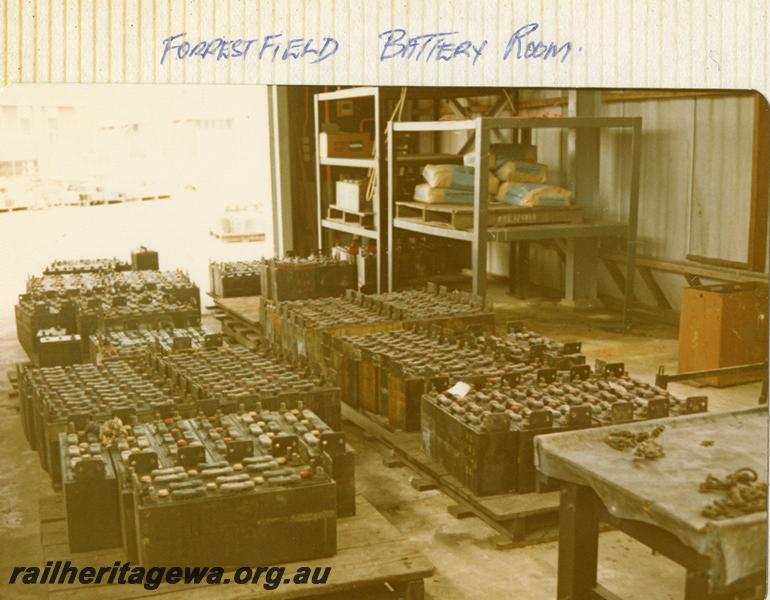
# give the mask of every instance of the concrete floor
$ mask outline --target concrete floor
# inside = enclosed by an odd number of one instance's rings
[[[529,600],[553,600],[556,596],[557,546],[555,542],[498,552],[488,539],[496,532],[475,517],[457,521],[446,510],[453,502],[439,491],[417,492],[408,482],[413,473],[407,468],[388,468],[382,465],[385,448],[363,436],[361,431],[351,426],[345,430],[357,452],[357,489],[407,537],[417,542],[436,567],[436,574],[426,582],[426,596],[433,599],[454,600],[469,598],[525,598]],[[36,454],[28,448],[20,426],[16,399],[8,398],[9,384],[4,373],[25,356],[16,340],[11,297],[0,310],[0,541],[0,598],[44,598],[44,590],[35,586],[6,587],[11,565],[42,565],[37,498],[51,489],[48,478],[39,465]],[[618,315],[597,313],[577,316],[548,299],[514,300],[506,295],[501,285],[493,285],[490,295],[504,319],[521,320],[535,330],[563,341],[581,340],[589,357],[624,361],[631,374],[651,382],[659,365],[674,373],[676,369],[676,330],[672,327],[639,322],[629,336],[612,331]],[[600,549],[600,582],[627,600],[674,599],[681,598],[685,575],[681,568],[618,532],[602,533]],[[756,405],[760,384],[748,384],[720,390],[673,385],[671,390],[685,394],[708,394],[712,411]],[[16,293],[23,291],[23,274],[38,272],[44,262],[41,256],[56,255],[56,248],[48,246],[32,255],[5,253],[16,258],[4,265],[4,300],[8,299],[8,281],[15,282]],[[11,229],[0,214],[0,240],[11,232],[20,239],[28,239],[52,218],[41,213],[39,218],[19,219]],[[179,256],[205,264],[210,247],[200,238],[201,244],[188,244]],[[143,235],[141,242],[153,246],[153,236],[145,235],[143,214],[131,221]],[[101,255],[125,255],[136,243],[132,240],[123,250],[107,251]],[[161,249],[161,261],[164,266],[176,265]],[[82,238],[77,246],[89,247]],[[99,234],[107,240],[110,232]],[[205,269],[194,269],[203,276]],[[96,207],[107,211],[114,207]]]

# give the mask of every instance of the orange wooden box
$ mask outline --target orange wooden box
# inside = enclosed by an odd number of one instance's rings
[[[679,373],[711,369],[766,361],[768,357],[768,286],[757,283],[723,284],[684,288],[683,292],[679,334]],[[698,380],[704,383],[718,387],[759,380],[763,377],[760,371],[750,373],[717,376]]]

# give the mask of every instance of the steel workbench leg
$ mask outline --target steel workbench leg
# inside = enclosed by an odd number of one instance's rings
[[[558,600],[591,600],[597,581],[598,543],[598,499],[592,489],[563,481],[561,490],[559,524],[558,569],[557,594]]]

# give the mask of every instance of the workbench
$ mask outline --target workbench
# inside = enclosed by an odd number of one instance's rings
[[[710,475],[722,478],[741,468],[752,468],[766,482],[768,466],[768,416],[766,407],[754,408],[661,419],[655,421],[541,436],[535,439],[537,468],[544,474],[561,482],[560,526],[557,598],[574,600],[618,598],[597,583],[598,525],[605,521],[686,568],[685,600],[733,598],[732,594],[764,583],[767,561],[767,511],[721,520],[710,520],[701,515],[702,509],[721,495],[699,492],[699,485]],[[655,460],[635,459],[633,450],[618,451],[604,442],[609,432],[625,429],[635,433],[652,430],[658,424],[666,427],[657,439],[666,454]]]

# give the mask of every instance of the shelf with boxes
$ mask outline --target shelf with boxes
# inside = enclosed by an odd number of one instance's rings
[[[383,93],[376,87],[359,87],[316,94],[314,100],[316,155],[316,179],[318,234],[318,247],[330,252],[335,243],[333,233],[350,235],[355,239],[366,240],[376,248],[384,246],[382,215],[380,204],[383,193],[381,164],[382,156],[382,120],[386,101]],[[328,119],[321,121],[322,114],[327,114],[331,105],[339,107],[343,103],[347,104],[349,112],[354,113],[353,102],[372,123],[372,130],[342,131],[339,123]],[[385,274],[383,257],[375,251],[375,288],[379,290]]]
[[[474,119],[447,121],[406,122],[390,121],[387,132],[387,188],[388,290],[396,289],[399,284],[398,263],[394,254],[397,232],[403,231],[470,242],[474,293],[484,298],[486,288],[487,242],[522,243],[530,240],[567,239],[568,266],[585,274],[581,277],[567,273],[567,302],[579,303],[595,295],[595,277],[586,277],[585,273],[596,271],[599,238],[626,238],[628,251],[627,272],[633,274],[636,248],[641,132],[641,118],[599,117],[511,118],[479,117]],[[506,130],[516,132],[541,128],[595,131],[605,128],[631,129],[631,164],[628,223],[583,222],[581,204],[587,192],[582,189],[566,190],[546,185],[531,146],[523,144],[490,144],[492,131]],[[400,135],[433,135],[453,131],[467,132],[474,147],[472,153],[456,156],[452,163],[429,164],[422,172],[427,182],[415,185],[414,178],[403,179],[397,166],[397,150]],[[627,275],[623,318],[626,329],[630,323],[630,307],[633,294],[633,277]],[[489,201],[495,187],[499,187],[495,202]],[[451,186],[455,179],[463,179],[462,185]],[[576,198],[576,206],[571,206],[571,193]],[[462,160],[465,166],[455,166]]]
[[[457,98],[480,96],[498,96],[497,101],[489,114],[496,114],[504,103],[502,92],[481,89],[455,88],[396,88],[354,87],[316,94],[314,98],[315,117],[317,204],[319,246],[327,251],[338,243],[344,246],[353,238],[354,246],[365,247],[373,265],[369,291],[385,291],[387,267],[385,254],[388,241],[387,208],[384,204],[387,186],[385,175],[390,159],[385,151],[387,141],[386,120],[429,113],[431,118],[439,119],[442,103],[453,112],[459,111]],[[431,152],[424,152],[402,136],[394,159],[398,169],[414,169],[428,162],[461,163],[462,157],[441,152],[435,141]]]

